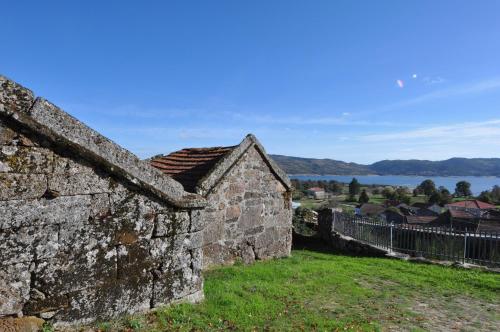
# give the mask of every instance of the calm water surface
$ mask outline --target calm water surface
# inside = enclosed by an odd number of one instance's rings
[[[464,180],[471,183],[471,189],[474,194],[477,195],[482,191],[491,189],[495,185],[500,185],[500,178],[498,177],[461,176],[439,177],[413,176],[383,175],[351,175],[347,176],[339,175],[290,175],[290,178],[304,180],[335,180],[340,182],[347,183],[351,181],[353,177],[356,177],[361,184],[374,184],[398,186],[406,186],[412,188],[417,186],[426,179],[430,179],[434,181],[437,187],[444,186],[453,193],[457,182]]]

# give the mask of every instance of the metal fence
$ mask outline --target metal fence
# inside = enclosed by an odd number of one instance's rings
[[[449,228],[431,227],[403,224],[390,224],[381,220],[335,212],[332,221],[332,229],[339,233],[384,249],[409,254],[413,256],[483,265],[487,266],[500,267],[500,234],[496,232],[458,231]]]

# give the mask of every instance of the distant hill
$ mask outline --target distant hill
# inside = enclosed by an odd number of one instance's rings
[[[370,165],[365,165],[340,161],[329,159],[320,159],[293,157],[278,155],[270,155],[287,174],[307,174],[330,175],[365,175],[369,174],[386,175],[408,175],[431,176],[500,176],[500,158],[453,158],[442,161],[412,160],[385,160],[374,163]]]
[[[359,175],[374,174],[369,168],[368,166],[329,159],[318,159],[294,157],[279,155],[271,155],[274,161],[288,174],[303,174],[334,175],[352,175],[354,174]]]

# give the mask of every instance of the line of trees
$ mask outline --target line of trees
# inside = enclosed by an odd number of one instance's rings
[[[492,204],[500,204],[500,186],[496,185],[490,190],[481,192],[479,196],[478,195],[478,199],[484,202]]]

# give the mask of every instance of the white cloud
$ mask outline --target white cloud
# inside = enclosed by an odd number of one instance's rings
[[[452,97],[464,96],[478,94],[500,89],[500,78],[491,79],[482,81],[464,85],[460,85],[445,89],[438,90],[409,99],[379,107],[373,110],[364,112],[357,113],[357,115],[375,114],[375,113],[395,111],[407,107],[425,103],[441,99],[444,99]]]
[[[419,139],[450,139],[456,141],[466,139],[496,139],[500,138],[500,118],[482,122],[469,122],[443,126],[427,127],[418,128],[414,130],[383,134],[371,134],[358,137],[363,141],[369,141],[373,142],[380,141],[405,141]]]

